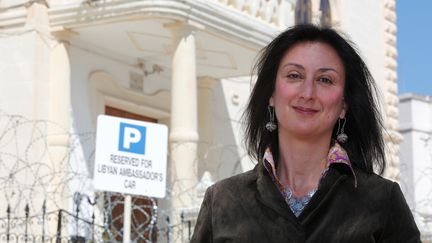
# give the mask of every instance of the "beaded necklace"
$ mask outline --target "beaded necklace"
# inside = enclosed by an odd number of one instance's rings
[[[317,188],[315,188],[310,191],[305,195],[303,197],[297,198],[293,196],[293,194],[292,190],[288,187],[285,188],[285,193],[283,193],[285,198],[285,200],[289,206],[296,217],[298,217],[305,207],[309,202],[314,194],[317,190]]]
[[[272,180],[275,184],[281,193],[286,202],[296,217],[298,217],[310,201],[315,192],[318,190],[318,186],[307,193],[305,196],[298,198],[294,197],[292,191],[289,187],[284,187],[279,180],[276,175],[276,171],[275,164],[270,148],[267,148],[264,155],[263,163],[265,168],[269,174]],[[348,156],[346,151],[335,141],[333,146],[331,147],[327,157],[327,165],[324,171],[318,184],[319,185],[323,179],[326,175],[329,168],[331,164],[338,163],[347,165],[351,171],[354,178],[354,186],[357,187],[357,179],[353,168],[351,164]]]

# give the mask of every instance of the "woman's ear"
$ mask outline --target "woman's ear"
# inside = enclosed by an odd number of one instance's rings
[[[274,106],[274,102],[273,97],[272,95],[269,99],[269,106]]]

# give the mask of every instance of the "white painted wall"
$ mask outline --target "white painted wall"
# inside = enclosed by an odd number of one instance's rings
[[[19,35],[3,36],[0,40],[0,51],[3,55],[0,59],[0,71],[2,75],[0,86],[0,109],[9,114],[17,114],[22,115],[30,119],[46,119],[48,115],[49,85],[48,67],[49,61],[49,51],[50,47],[43,40],[44,36],[32,31]]]
[[[341,30],[348,35],[353,42],[358,46],[361,55],[379,86],[383,86],[384,74],[384,42],[382,38],[383,34],[383,5],[382,1],[370,0],[363,0],[361,1],[340,1],[341,26]]]
[[[29,172],[30,167],[35,170],[39,169],[40,173],[50,173],[44,163],[50,163],[47,151],[48,146],[45,142],[47,137],[49,90],[49,59],[50,41],[45,39],[45,36],[34,31],[28,31],[18,35],[3,35],[0,39],[0,71],[1,75],[0,88],[0,105],[1,165],[0,176],[6,179],[1,182],[6,186],[0,196],[0,207],[6,209],[6,205],[10,204],[12,213],[17,216],[24,213],[22,209],[28,202],[32,212],[40,211],[45,192],[50,189],[46,181],[35,184],[34,181],[40,180],[40,175]]]
[[[422,96],[411,94],[405,94],[400,96],[400,131],[404,139],[401,145],[401,185],[408,202],[413,211],[420,229],[424,235],[428,235],[432,233],[432,228],[430,228],[430,222],[424,218],[425,215],[429,216],[432,215],[432,97]]]
[[[236,78],[222,80],[222,85],[224,93],[224,98],[227,105],[227,108],[230,119],[230,126],[232,130],[234,141],[237,146],[236,150],[237,152],[238,160],[236,166],[239,167],[232,171],[243,172],[252,169],[256,162],[252,161],[246,153],[244,146],[244,138],[243,127],[241,123],[241,118],[246,108],[252,88],[252,82],[251,77],[238,77]]]
[[[199,131],[200,140],[199,145],[199,178],[205,171],[209,171],[214,181],[220,180],[235,174],[248,170],[253,166],[250,159],[246,155],[243,149],[242,139],[243,135],[240,124],[240,118],[250,93],[250,77],[244,77],[242,78],[235,78],[218,80],[214,79],[208,80],[199,80]]]

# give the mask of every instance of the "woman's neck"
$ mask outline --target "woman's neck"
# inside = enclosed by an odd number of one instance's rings
[[[301,197],[317,187],[320,179],[326,167],[327,158],[330,144],[330,138],[327,139],[309,140],[308,141],[289,138],[291,139],[279,139],[279,161],[277,169],[278,177],[284,187],[288,186],[292,191],[295,197]]]

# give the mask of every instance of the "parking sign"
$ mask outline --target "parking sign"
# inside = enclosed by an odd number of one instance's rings
[[[165,125],[158,124],[122,118],[104,115],[99,115],[97,125],[96,148],[94,174],[94,185],[96,190],[111,191],[129,194],[142,195],[161,198],[165,196],[167,155],[167,141],[168,131]]]
[[[121,122],[119,131],[120,129],[119,147],[119,151],[129,152],[144,155],[145,153],[146,130],[146,127]]]

